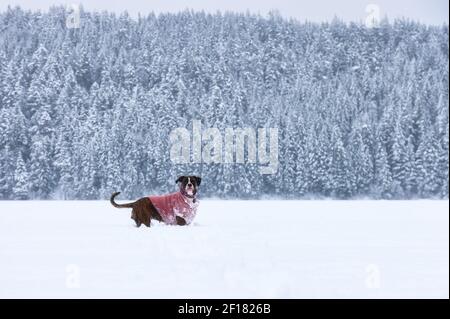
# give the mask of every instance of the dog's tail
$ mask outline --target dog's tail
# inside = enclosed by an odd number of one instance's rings
[[[119,196],[120,192],[116,192],[111,195],[110,201],[113,206],[117,208],[132,208],[134,203],[118,204],[114,201],[114,199],[118,194]]]

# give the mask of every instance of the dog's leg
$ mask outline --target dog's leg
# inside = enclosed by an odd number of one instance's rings
[[[149,202],[148,198],[142,198],[136,202],[135,209],[136,218],[139,222],[139,225],[143,224],[148,227],[150,227],[150,223],[151,219],[150,212],[148,208],[148,204]]]
[[[142,214],[143,212],[143,218],[142,222],[148,227],[152,226],[151,225],[151,212],[144,208]]]
[[[141,222],[137,216],[137,215],[134,208],[133,208],[131,216],[131,220],[132,219],[135,221],[136,225],[136,227],[140,227],[142,223]]]
[[[181,218],[183,217],[177,216],[176,217],[176,221],[178,226],[185,226],[186,224],[186,223],[185,219]]]

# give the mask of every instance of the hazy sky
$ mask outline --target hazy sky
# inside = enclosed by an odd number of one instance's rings
[[[347,21],[365,21],[367,16],[366,7],[369,3],[378,5],[381,17],[387,16],[391,19],[397,17],[406,17],[429,24],[440,24],[449,22],[448,14],[449,8],[448,0],[308,0],[186,0],[92,0],[88,1],[78,0],[0,0],[0,11],[4,11],[8,5],[14,6],[19,4],[22,8],[47,10],[52,4],[63,4],[68,5],[81,3],[86,10],[105,10],[119,12],[127,10],[130,15],[137,16],[138,12],[145,14],[152,11],[157,12],[176,12],[188,8],[210,12],[223,11],[236,11],[243,12],[247,11],[264,14],[271,10],[276,9],[285,17],[293,17],[300,20],[319,21],[331,20],[335,15]]]

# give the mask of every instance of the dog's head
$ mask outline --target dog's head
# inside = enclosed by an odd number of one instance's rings
[[[180,183],[180,188],[182,192],[190,196],[195,196],[201,183],[201,178],[197,176],[180,176],[176,181],[176,183]]]

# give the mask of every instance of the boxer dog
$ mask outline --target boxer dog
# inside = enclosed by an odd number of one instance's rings
[[[176,181],[179,185],[179,191],[170,194],[157,196],[149,196],[141,198],[132,203],[118,204],[113,200],[120,192],[113,193],[110,199],[111,204],[117,208],[132,208],[131,217],[135,222],[138,228],[143,224],[148,227],[150,227],[152,219],[162,222],[169,225],[188,225],[194,220],[199,203],[198,199],[196,198],[197,192],[201,182],[201,178],[197,176],[180,176]]]

